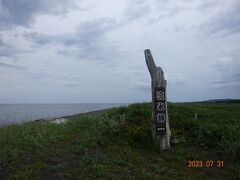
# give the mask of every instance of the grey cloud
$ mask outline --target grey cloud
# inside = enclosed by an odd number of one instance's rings
[[[187,83],[186,82],[185,79],[183,75],[179,73],[171,73],[171,75],[165,74],[166,77],[165,77],[167,81],[167,84],[170,86],[178,86],[178,87],[183,85]],[[151,92],[151,79],[146,79],[146,77],[142,77],[141,80],[139,77],[137,80],[136,79],[132,85],[133,88],[138,89],[144,92]],[[142,73],[138,75],[138,77],[142,75]]]
[[[56,42],[57,38],[56,36],[47,35],[43,34],[35,33],[25,33],[24,36],[25,38],[30,39],[36,44],[34,45],[40,45],[38,46],[44,45],[51,44],[55,42]]]
[[[26,68],[21,66],[9,64],[2,62],[0,62],[0,67],[10,69],[21,70],[25,70]]]
[[[63,85],[61,86],[72,88],[78,87],[82,85],[81,83],[77,82],[66,82],[60,85]]]
[[[168,0],[164,1],[154,0],[152,6],[153,11],[154,9],[155,16],[151,17],[148,21],[153,23],[156,22],[157,22],[165,18],[170,18],[176,16],[181,13],[185,12],[193,8],[191,5],[195,3],[188,3],[190,2],[183,0],[177,2],[182,2],[176,5],[176,2],[173,0]],[[178,28],[180,28],[179,25]]]
[[[29,0],[0,0],[0,29],[6,28],[10,26],[16,25],[20,25],[27,26],[33,20],[34,16],[40,14],[44,13],[51,14],[63,14],[67,12],[70,8],[74,8],[77,6],[72,2],[74,1],[56,0],[33,0],[35,1]]]
[[[169,14],[169,8],[167,8],[168,1],[164,2],[154,1],[148,1],[140,0],[134,1],[136,0],[131,0],[129,1],[128,2],[126,8],[123,14],[123,17],[120,23],[121,25],[125,25],[132,22],[142,20],[146,20],[147,23],[153,23],[157,21],[167,14]]]
[[[220,85],[225,84],[234,84],[232,83],[240,85],[240,73],[235,73],[233,74],[226,74],[224,77],[224,79],[213,81],[212,82],[212,83]]]
[[[169,79],[170,80],[167,80],[169,86],[177,86],[175,85],[181,86],[186,85],[186,82],[182,80],[178,80],[177,78],[177,80],[173,80]]]
[[[181,1],[181,5],[176,5],[175,1],[171,0],[161,1],[157,0],[149,1],[140,0],[136,1],[130,0],[127,5],[121,24],[125,25],[126,24],[130,22],[141,20],[145,20],[145,22],[151,24],[159,21],[165,18],[167,18],[175,16],[192,8],[189,6],[192,4],[188,2],[183,0]]]
[[[70,55],[71,54],[75,55],[80,58],[84,59],[95,60],[103,60],[108,57],[108,53],[110,55],[115,52],[114,49],[114,44],[113,44],[107,39],[106,35],[107,33],[115,28],[116,24],[115,20],[111,19],[103,18],[104,19],[99,19],[82,23],[76,30],[76,34],[68,34],[63,36],[57,39],[65,46],[65,47],[58,52],[62,52],[61,53]],[[71,47],[67,50],[66,47]]]
[[[0,40],[0,57],[10,57],[16,54],[17,53],[17,49],[4,42],[1,38]]]
[[[25,37],[32,40],[35,44],[40,45],[56,44],[60,44],[64,47],[57,50],[60,54],[67,56],[73,56],[77,57],[81,59],[90,60],[99,60],[108,61],[112,60],[119,55],[116,49],[116,44],[110,41],[107,37],[107,33],[113,30],[117,27],[117,23],[114,19],[106,18],[100,18],[102,19],[97,19],[90,21],[85,22],[79,25],[74,33],[71,33],[54,36],[55,35],[48,35],[33,33],[29,34],[25,34]]]
[[[59,77],[61,79],[61,83],[60,86],[62,86],[70,88],[78,87],[82,85],[83,85],[81,76],[75,74],[75,75],[71,73],[66,73],[68,74],[64,74]]]
[[[144,80],[142,81],[138,81],[133,83],[132,87],[135,89],[142,90],[140,91],[147,92],[151,92],[151,81],[148,81]]]
[[[232,85],[236,85],[240,86],[240,71],[239,73],[240,65],[240,50],[238,49],[234,50],[236,51],[231,52],[231,54],[225,54],[227,55],[223,56],[223,59],[227,59],[222,61],[216,62],[218,63],[212,66],[212,68],[216,69],[219,75],[216,79],[211,81],[213,84],[222,85],[228,85],[226,84]]]
[[[36,80],[49,79],[51,76],[50,75],[42,72],[26,72],[26,74],[27,76],[33,78],[31,79]]]
[[[221,75],[223,76],[218,77],[218,80],[214,80],[210,82],[214,85],[217,85],[221,87],[224,86],[229,86],[233,87],[237,86],[240,87],[240,74],[236,72],[228,74]]]
[[[227,36],[232,34],[236,34],[240,32],[240,1],[228,1],[229,5],[228,7],[224,7],[224,10],[218,12],[217,16],[213,17],[206,23],[202,26],[208,33],[212,35],[217,34],[224,35],[222,36]]]
[[[217,8],[217,5],[221,2],[218,0],[204,0],[206,1],[201,1],[199,5],[200,6],[197,6],[196,10],[206,13],[210,13],[208,12],[211,11],[216,8]]]
[[[122,21],[122,23],[134,21],[138,20],[147,16],[150,12],[150,6],[151,6],[149,2],[148,1],[140,0],[136,1],[132,0],[130,0],[127,5],[126,9],[124,13],[124,17]]]

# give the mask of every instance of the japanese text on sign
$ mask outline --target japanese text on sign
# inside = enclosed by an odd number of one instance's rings
[[[166,95],[165,88],[161,87],[156,87],[154,90],[154,115],[156,126],[156,130],[157,134],[162,135],[164,135],[166,132]]]

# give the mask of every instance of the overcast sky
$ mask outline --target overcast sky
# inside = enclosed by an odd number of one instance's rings
[[[144,57],[144,49],[151,49],[156,65],[162,67],[168,82],[167,92],[169,101],[194,101],[221,98],[240,98],[240,0],[203,0],[199,1],[181,0],[120,0],[116,1],[104,0],[73,0],[69,1],[61,0],[0,0],[0,103],[106,103],[116,102],[125,103],[151,101],[151,81]]]

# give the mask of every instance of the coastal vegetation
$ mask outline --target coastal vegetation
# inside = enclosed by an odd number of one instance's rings
[[[91,179],[95,178],[122,179],[128,178],[141,179],[215,179],[224,178],[231,179],[240,178],[240,103],[206,103],[168,103],[168,108],[171,132],[171,149],[167,151],[160,151],[154,147],[152,142],[150,122],[152,110],[151,103],[139,103],[130,105],[126,107],[114,108],[105,111],[94,113],[77,115],[65,117],[70,120],[62,124],[55,124],[44,122],[32,122],[0,128],[0,179],[39,179]],[[194,167],[189,165],[189,161],[202,162],[203,166]],[[207,166],[205,162],[214,162]],[[219,160],[221,162],[220,166],[216,166]]]

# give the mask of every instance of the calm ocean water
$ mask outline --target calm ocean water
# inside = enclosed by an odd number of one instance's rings
[[[27,121],[31,121],[43,118],[48,119],[67,115],[71,115],[86,112],[104,109],[113,107],[117,107],[127,105],[125,104],[114,104],[110,103],[108,104],[0,104],[0,125],[6,125],[15,123],[19,123]]]

